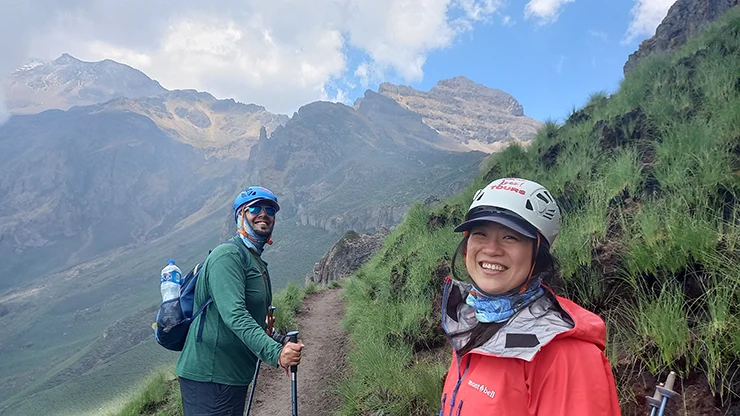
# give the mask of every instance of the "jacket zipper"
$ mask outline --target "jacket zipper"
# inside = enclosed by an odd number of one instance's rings
[[[461,412],[461,409],[463,405],[463,400],[459,400],[461,401],[459,402],[456,414],[456,416],[460,416]]]
[[[445,393],[442,398],[440,412],[439,411],[439,416],[443,416],[444,408],[446,400],[447,394]]]
[[[454,410],[456,395],[463,380],[467,374],[472,356],[468,353],[468,358],[466,366],[464,372],[460,375],[458,380],[453,390],[450,404],[451,408],[449,414],[451,416]],[[459,405],[460,409],[462,405],[462,400],[461,400]],[[464,357],[460,359],[461,363]],[[459,415],[459,408],[458,413]],[[460,374],[460,372],[457,373]]]

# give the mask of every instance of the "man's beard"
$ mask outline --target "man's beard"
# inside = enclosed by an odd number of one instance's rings
[[[255,233],[256,234],[261,237],[269,237],[272,233],[274,226],[274,224],[272,227],[271,225],[267,231],[262,231],[253,227],[252,228]]]

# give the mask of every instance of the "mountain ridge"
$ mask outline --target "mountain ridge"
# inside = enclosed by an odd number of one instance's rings
[[[459,143],[458,148],[469,150],[477,150],[489,153],[501,151],[512,142],[525,144],[534,138],[537,131],[544,124],[524,115],[523,106],[511,95],[501,90],[487,87],[462,76],[441,80],[427,92],[420,91],[408,86],[381,83],[378,89],[379,94],[394,100],[403,107],[422,116],[423,122],[443,137],[452,139]],[[360,105],[365,97],[355,101],[354,108]]]

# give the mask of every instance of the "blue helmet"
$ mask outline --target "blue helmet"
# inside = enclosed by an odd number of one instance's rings
[[[277,197],[269,190],[263,187],[257,186],[251,186],[242,191],[236,198],[233,205],[235,222],[237,219],[237,214],[238,210],[242,205],[256,201],[261,200],[267,201],[279,211],[280,208]]]

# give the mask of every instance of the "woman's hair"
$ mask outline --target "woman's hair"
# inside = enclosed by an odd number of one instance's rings
[[[559,265],[557,259],[546,246],[540,246],[538,250],[536,244],[533,250],[537,250],[536,254],[536,261],[534,270],[532,275],[538,279],[544,284],[550,286],[551,284],[559,282]],[[495,335],[498,330],[506,323],[479,323],[471,330],[470,339],[458,352],[458,356],[462,356],[468,352],[482,345]],[[461,279],[457,271],[458,267],[456,260],[458,256],[464,258],[464,255],[469,237],[467,233],[458,246],[452,258],[450,270],[454,278],[458,280],[471,280],[463,263],[463,268],[465,270],[465,278]]]

